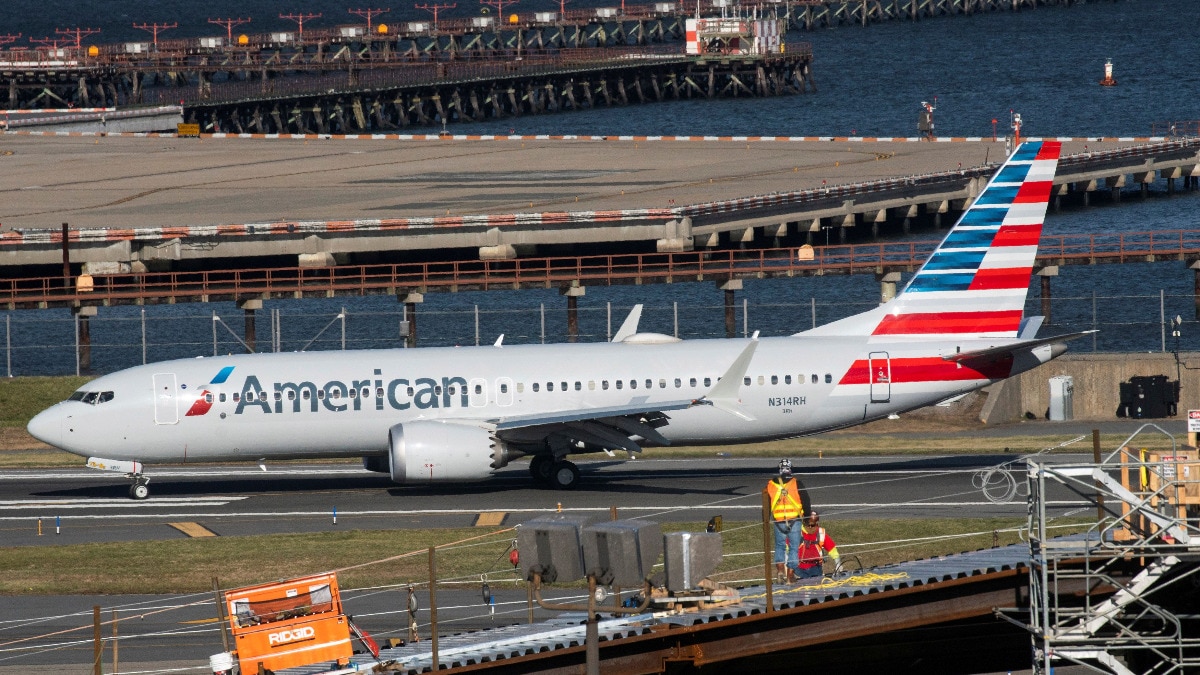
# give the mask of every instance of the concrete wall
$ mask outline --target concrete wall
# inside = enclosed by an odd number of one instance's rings
[[[1134,376],[1165,375],[1171,380],[1176,380],[1176,366],[1173,353],[1144,353],[1067,354],[1045,365],[989,388],[988,399],[979,416],[984,423],[995,424],[1020,420],[1028,411],[1040,419],[1044,418],[1049,405],[1049,378],[1061,375],[1072,376],[1074,381],[1073,402],[1074,419],[1096,420],[1115,419],[1120,400],[1119,384]],[[1200,352],[1180,353],[1182,379],[1178,419],[1185,419],[1187,409],[1200,409]]]

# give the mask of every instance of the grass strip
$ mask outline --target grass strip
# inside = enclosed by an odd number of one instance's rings
[[[388,558],[388,562],[351,569],[339,574],[340,583],[347,588],[427,582],[427,548],[437,546],[438,579],[444,582],[459,580],[477,582],[481,574],[488,574],[493,584],[518,577],[505,555],[516,534],[510,527],[481,538],[477,528],[414,530],[354,531],[52,546],[0,547],[0,595],[76,594],[189,593],[210,589],[215,575],[223,587],[230,588],[359,565]],[[824,524],[844,555],[857,555],[865,568],[873,566],[1019,542],[1020,534],[1008,530],[1025,525],[1021,518],[969,518],[961,519],[901,519],[849,520],[825,519]],[[714,578],[732,583],[745,579],[762,579],[762,524],[727,520],[723,534],[724,562]],[[703,531],[705,523],[664,523],[663,531]],[[884,545],[877,542],[921,538],[936,539]],[[1075,520],[1072,527],[1086,528],[1085,521]],[[470,543],[446,546],[470,538]]]

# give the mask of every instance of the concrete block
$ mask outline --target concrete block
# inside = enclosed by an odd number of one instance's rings
[[[522,524],[518,529],[518,549],[525,578],[531,581],[535,573],[540,574],[544,583],[573,581],[583,578],[585,574],[582,539],[582,529],[596,520],[595,516],[574,514],[553,514],[539,517]]]
[[[646,521],[620,520],[594,524],[583,529],[583,547],[586,574],[595,575],[600,584],[615,584],[623,587],[638,586],[650,575],[663,550],[663,540],[661,529],[657,523]]]
[[[298,255],[298,266],[304,268],[309,268],[330,267],[335,265],[334,256],[327,252],[318,252],[314,253],[303,253]]]
[[[674,593],[697,588],[702,580],[715,571],[722,561],[722,541],[720,533],[698,533],[677,532],[664,535],[664,563],[667,588]]]
[[[509,244],[499,244],[501,245],[479,247],[479,258],[482,260],[505,260],[517,258],[517,253],[515,247]]]

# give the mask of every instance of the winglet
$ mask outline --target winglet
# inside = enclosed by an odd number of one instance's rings
[[[494,344],[494,347],[502,347],[503,340],[504,338],[504,334],[500,334]]]
[[[742,383],[758,343],[758,332],[755,332],[749,343],[731,365],[729,369],[721,376],[709,392],[694,403],[700,405],[710,405],[730,413],[747,421],[755,421],[754,417],[741,410],[739,394]]]
[[[637,333],[643,306],[642,304],[636,304],[631,310],[629,314],[618,330],[616,334],[612,337],[611,342],[616,343],[621,342],[627,338]]]

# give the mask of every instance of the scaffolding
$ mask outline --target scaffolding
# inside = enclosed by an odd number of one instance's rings
[[[1145,424],[1108,456],[1089,464],[1069,464],[1030,460],[1027,464],[1030,512],[1030,612],[1023,623],[1032,635],[1034,673],[1049,673],[1064,665],[1080,665],[1092,671],[1120,675],[1196,672],[1200,665],[1200,517],[1200,461],[1195,448],[1179,449],[1173,436],[1155,424]],[[1054,499],[1064,488],[1097,505],[1097,522],[1084,533],[1067,537],[1052,536]],[[1169,439],[1170,450],[1135,449],[1140,435],[1147,434],[1164,446],[1156,431]]]

